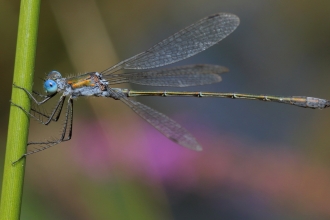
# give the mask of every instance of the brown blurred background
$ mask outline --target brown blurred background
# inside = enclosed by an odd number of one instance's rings
[[[122,104],[113,100],[101,98],[79,98],[74,104],[73,140],[27,158],[22,219],[290,219],[330,219],[330,140],[329,131],[330,111],[305,109],[283,104],[244,100],[145,97],[138,100],[166,114],[187,128],[203,146],[203,152],[192,152],[169,141]],[[281,95],[304,95],[330,99],[328,84],[330,80],[330,2],[325,0],[252,1],[232,0],[153,1],[149,0],[131,1],[109,1],[103,0],[69,1],[42,1],[41,9],[34,86],[35,90],[42,91],[42,79],[50,70],[59,70],[63,76],[92,71],[101,71],[121,60],[143,51],[181,29],[206,16],[220,12],[230,12],[240,17],[241,23],[237,30],[217,45],[200,54],[176,64],[210,63],[228,67],[231,71],[223,75],[223,82],[214,85],[188,88],[192,91],[213,91]],[[0,101],[0,155],[4,155],[5,151],[19,9],[19,1],[2,1],[0,3],[0,61],[2,81]],[[58,122],[46,127],[31,119],[30,140],[45,140],[59,135],[62,123]],[[156,89],[127,85],[123,86],[138,89]],[[0,173],[2,177],[3,156],[0,156]],[[51,110],[53,102],[44,107]]]

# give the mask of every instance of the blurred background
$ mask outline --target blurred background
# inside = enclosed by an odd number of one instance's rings
[[[79,98],[74,104],[73,140],[27,158],[22,215],[23,219],[330,219],[330,213],[330,110],[306,109],[288,105],[247,100],[143,97],[138,100],[176,120],[194,135],[203,147],[203,152],[194,152],[179,146],[167,139],[120,102],[103,98]],[[330,63],[330,1],[322,0],[311,1],[307,0],[230,0],[172,0],[108,1],[104,0],[42,1],[41,9],[34,86],[35,91],[42,91],[42,79],[50,70],[58,70],[65,76],[93,71],[101,71],[120,61],[145,50],[174,33],[204,17],[219,12],[230,12],[240,17],[241,24],[230,36],[211,48],[195,56],[174,65],[205,63],[223,65],[231,71],[222,75],[224,81],[219,84],[189,88],[184,90],[203,91],[234,92],[277,95],[303,95],[329,99]],[[0,103],[0,174],[2,178],[11,92],[19,9],[19,1],[2,1],[0,3],[0,61],[2,80]],[[59,136],[63,122],[54,123],[46,127],[31,119],[30,140],[44,140]],[[127,85],[122,85],[127,88],[142,89],[156,89]],[[44,107],[50,111],[54,102]]]

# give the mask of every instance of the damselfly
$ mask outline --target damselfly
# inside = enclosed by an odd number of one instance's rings
[[[124,103],[168,138],[182,146],[199,151],[202,147],[191,134],[177,123],[163,114],[149,107],[128,98],[139,96],[159,96],[163,97],[178,96],[209,97],[248,99],[285,103],[307,108],[317,108],[322,109],[330,106],[330,101],[318,98],[300,96],[282,97],[278,96],[258,95],[234,93],[196,92],[152,91],[138,91],[111,87],[115,84],[132,83],[150,86],[160,86],[183,87],[210,84],[222,81],[219,74],[229,71],[226,67],[205,64],[184,66],[166,69],[147,70],[174,63],[192,56],[216,44],[235,30],[239,24],[239,18],[235,15],[227,13],[220,13],[205,18],[180,31],[143,52],[121,62],[101,72],[92,72],[73,77],[63,78],[59,72],[53,71],[49,73],[44,83],[45,95],[34,92],[32,94],[45,98],[40,102],[24,88],[14,85],[16,87],[26,92],[37,105],[42,105],[59,93],[61,93],[58,103],[50,115],[43,113],[32,108],[30,113],[18,105],[11,103],[46,126],[52,121],[58,121],[66,98],[68,98],[65,119],[61,137],[55,140],[35,142],[29,142],[28,145],[40,145],[40,147],[23,155],[15,163],[28,155],[39,152],[62,142],[70,140],[72,136],[72,130],[73,100],[81,96],[109,97]],[[130,72],[117,72],[130,69],[145,70]],[[40,119],[45,117],[47,120]]]

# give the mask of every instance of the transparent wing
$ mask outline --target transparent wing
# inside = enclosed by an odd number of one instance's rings
[[[201,85],[216,83],[221,81],[221,78],[219,74],[230,71],[226,67],[214,65],[200,64],[194,65],[184,66],[166,69],[152,70],[140,72],[131,73],[115,74],[108,75],[103,77],[108,80],[109,84],[128,83],[133,83],[142,85],[157,86],[164,86],[181,87]]]
[[[117,64],[103,71],[102,74],[105,75],[110,74],[120,69],[146,69],[158,67],[173,63],[185,59],[194,55],[212,46],[220,41],[234,31],[239,24],[239,19],[236,15],[225,13],[220,13],[205,18],[180,31],[155,45],[146,51],[136,55]]]
[[[202,148],[191,134],[177,123],[163,114],[147,106],[135,101],[129,99],[123,96],[120,100],[127,104],[131,109],[148,122],[154,127],[166,136],[166,137],[182,146],[186,147],[190,149],[198,151],[202,150]]]

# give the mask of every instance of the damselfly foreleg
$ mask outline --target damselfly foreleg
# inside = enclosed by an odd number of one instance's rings
[[[10,103],[13,105],[19,108],[24,112],[31,117],[35,119],[39,122],[44,125],[48,125],[51,121],[58,121],[59,118],[62,110],[63,109],[63,105],[65,100],[65,96],[61,96],[61,97],[53,110],[50,115],[48,115],[32,108],[30,110],[38,115],[33,114],[32,114],[23,108],[23,107],[12,102]],[[37,116],[37,115],[44,117],[47,119],[46,121],[42,120],[43,119]]]
[[[13,84],[14,87],[22,90],[28,95],[30,99],[31,99],[38,105],[44,104],[46,102],[54,96],[56,95],[56,93],[49,95],[43,95],[37,92],[33,91],[32,93],[40,97],[44,98],[45,99],[39,102],[27,89],[26,89],[22,87],[18,86],[15,84]]]
[[[45,125],[47,125],[52,121],[58,121],[59,118],[62,110],[65,98],[65,96],[61,96],[60,100],[58,102],[53,110],[50,115],[48,115],[42,112],[32,108],[30,110],[38,115],[33,114],[32,114],[26,110],[21,106],[16,104],[16,103],[11,102],[11,104],[19,108],[27,114],[41,123]],[[14,86],[15,87],[22,90],[28,95],[31,100],[33,100],[36,105],[41,105],[48,101],[50,99],[55,96],[55,94],[47,95],[43,95],[39,93],[33,91],[33,94],[37,95],[40,97],[46,98],[45,99],[39,102],[29,91],[22,87],[16,86],[18,85],[13,84]],[[39,116],[44,117],[47,119],[45,123],[40,117],[36,117]]]

